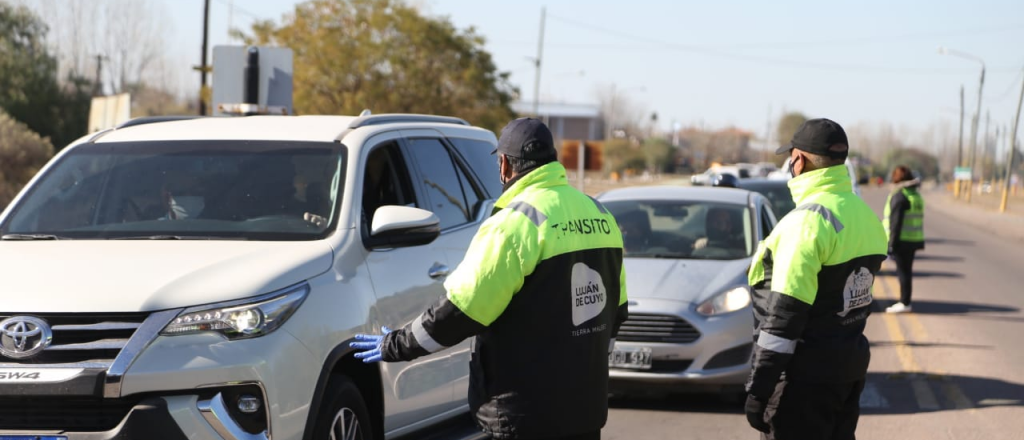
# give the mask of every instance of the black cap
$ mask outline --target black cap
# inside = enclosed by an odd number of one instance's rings
[[[500,152],[505,155],[528,160],[535,160],[554,159],[558,156],[554,147],[552,134],[546,125],[539,120],[531,118],[520,118],[512,121],[502,129],[497,148],[492,153]]]
[[[785,154],[794,148],[811,153],[832,158],[845,158],[848,154],[849,148],[846,133],[839,124],[829,119],[821,118],[808,120],[802,123],[794,134],[790,144],[780,147],[775,154]]]

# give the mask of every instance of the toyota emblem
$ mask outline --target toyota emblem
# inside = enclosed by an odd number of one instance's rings
[[[14,359],[22,359],[35,356],[49,346],[52,341],[52,332],[49,326],[43,319],[27,316],[16,316],[0,321],[0,354],[6,357]]]

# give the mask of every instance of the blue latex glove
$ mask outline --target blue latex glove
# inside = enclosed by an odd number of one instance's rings
[[[372,363],[382,361],[381,346],[384,336],[392,331],[387,327],[382,325],[382,335],[373,335],[359,334],[355,335],[355,339],[362,342],[351,342],[350,347],[365,350],[355,353],[354,357],[358,359],[362,359],[364,363]]]

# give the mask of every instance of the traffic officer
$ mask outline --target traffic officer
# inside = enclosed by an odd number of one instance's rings
[[[863,388],[870,355],[868,342],[863,333],[871,301],[873,279],[886,255],[886,239],[883,227],[873,212],[852,190],[851,181],[844,163],[849,151],[847,136],[839,124],[827,119],[813,119],[802,123],[789,144],[780,148],[778,154],[789,153],[793,177],[788,184],[797,207],[785,216],[758,248],[748,275],[753,288],[754,334],[755,347],[752,371],[746,387],[748,393],[745,410],[749,424],[763,433],[762,439],[853,440],[859,413],[859,396]]]
[[[924,233],[923,229],[924,209],[924,201],[918,190],[920,182],[906,166],[900,165],[893,170],[891,177],[894,189],[889,195],[884,208],[883,223],[889,240],[888,255],[895,260],[897,276],[900,284],[900,301],[885,309],[889,313],[905,313],[911,311],[912,275],[913,260],[917,251],[924,249]]]
[[[353,347],[367,350],[355,355],[366,363],[381,360],[387,362],[407,361],[452,346],[471,336],[476,336],[470,368],[469,404],[479,426],[495,439],[598,439],[607,418],[608,355],[619,326],[625,320],[627,311],[621,234],[613,216],[598,202],[568,185],[565,168],[558,162],[550,131],[540,120],[524,118],[511,121],[502,131],[497,149],[501,181],[506,189],[496,202],[495,213],[485,221],[474,237],[465,258],[445,282],[446,296],[402,329],[379,336],[358,335]]]

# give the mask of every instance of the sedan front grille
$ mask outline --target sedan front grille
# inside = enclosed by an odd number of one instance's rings
[[[29,358],[15,359],[0,357],[0,364],[15,364],[46,365],[59,364],[97,364],[97,366],[109,366],[149,314],[147,313],[85,313],[81,314],[24,314],[42,319],[50,325],[52,332],[52,343],[47,348],[37,355]],[[2,313],[0,321],[15,315],[8,313]]]
[[[700,336],[700,332],[685,320],[677,316],[665,315],[630,313],[627,319],[621,326],[617,337],[617,341],[630,342],[686,343],[696,341]]]

